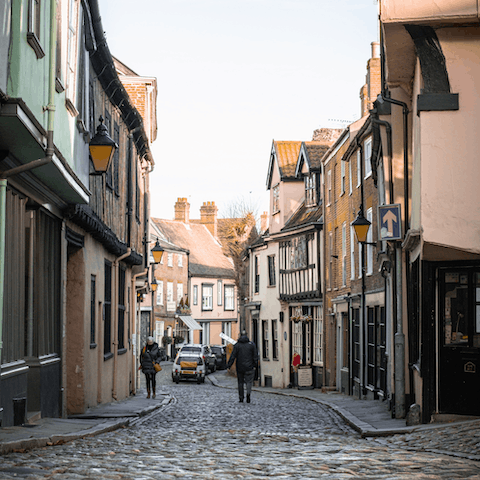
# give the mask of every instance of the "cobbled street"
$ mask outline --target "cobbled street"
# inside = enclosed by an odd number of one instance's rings
[[[173,383],[170,376],[171,366],[166,365],[158,377],[160,394],[154,402],[166,396],[171,399],[168,405],[137,421],[131,426],[109,433],[68,443],[4,456],[0,471],[0,478],[40,479],[45,478],[80,479],[230,479],[234,478],[331,479],[365,478],[370,479],[468,479],[480,479],[480,462],[438,454],[407,449],[403,438],[396,443],[395,436],[387,440],[363,439],[329,408],[306,399],[265,393],[253,392],[251,404],[239,403],[236,390],[216,387],[208,381],[199,385],[193,382]]]

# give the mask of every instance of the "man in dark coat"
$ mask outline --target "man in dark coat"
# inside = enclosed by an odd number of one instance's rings
[[[242,403],[244,399],[244,382],[246,385],[246,400],[249,404],[251,400],[251,391],[255,374],[255,369],[258,363],[258,356],[257,349],[254,343],[250,341],[244,330],[238,341],[235,345],[226,367],[230,369],[236,359],[236,368],[238,384],[239,400]]]

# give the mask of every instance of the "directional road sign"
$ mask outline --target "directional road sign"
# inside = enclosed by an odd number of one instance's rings
[[[391,204],[389,205],[384,205],[378,206],[379,230],[379,240],[398,240],[402,239],[401,216],[401,204]]]

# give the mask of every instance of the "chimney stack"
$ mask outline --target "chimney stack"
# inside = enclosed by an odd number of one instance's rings
[[[217,237],[217,213],[218,209],[215,205],[215,202],[204,202],[200,209],[200,223],[206,226],[210,232],[214,237]]]
[[[381,76],[380,49],[379,42],[371,42],[371,57],[367,63],[366,84],[360,89],[361,109],[361,113],[362,117],[368,114],[373,107],[373,103],[381,92]]]
[[[261,214],[260,219],[261,229],[262,233],[266,232],[266,231],[268,228],[268,216],[267,212],[263,212],[263,214]]]
[[[175,221],[177,221],[189,224],[189,211],[190,205],[187,201],[187,198],[183,197],[182,198],[178,198],[176,203],[175,204]]]

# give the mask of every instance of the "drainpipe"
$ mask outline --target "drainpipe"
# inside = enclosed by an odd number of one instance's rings
[[[46,156],[28,163],[8,170],[0,173],[0,362],[1,362],[3,343],[3,319],[5,262],[5,241],[6,219],[6,201],[7,179],[12,176],[47,164],[52,161],[54,152],[53,136],[54,128],[55,97],[56,45],[56,0],[51,0],[50,5],[50,24],[49,63],[49,81],[48,104],[44,109],[48,113],[47,124],[47,141]],[[0,413],[4,410],[0,406]],[[1,424],[1,415],[0,417],[0,426]]]
[[[136,288],[135,286],[137,278],[147,275],[149,270],[145,269],[143,272],[133,275],[131,280],[132,284],[131,289],[131,298],[130,304],[132,309],[135,304],[134,312],[133,316],[131,313],[131,332],[135,332],[135,343],[133,351],[134,355],[132,373],[132,392],[135,396],[137,387],[137,366],[138,352],[140,347],[139,342],[140,332],[138,327],[140,322],[137,320],[138,312],[136,307],[137,303],[136,296]]]
[[[113,286],[114,296],[112,312],[114,318],[117,318],[117,322],[112,322],[112,326],[117,326],[113,329],[114,345],[114,352],[113,375],[112,396],[114,400],[117,400],[117,367],[118,345],[118,317],[116,314],[118,311],[118,281],[119,277],[118,273],[119,265],[120,261],[127,257],[131,255],[131,249],[129,246],[126,253],[117,258],[113,263],[114,271],[113,280],[114,284]]]
[[[397,241],[396,250],[395,268],[396,274],[396,289],[397,293],[396,298],[397,305],[396,312],[396,329],[394,346],[395,358],[394,362],[395,366],[395,418],[405,418],[406,413],[405,398],[405,337],[403,331],[403,314],[402,303],[403,299],[402,284],[402,252],[400,243]],[[409,190],[408,181],[409,177],[408,172],[408,118],[409,110],[406,103],[389,97],[383,75],[381,98],[387,102],[402,107],[403,119],[403,142],[404,164],[404,235],[409,228]],[[382,58],[385,59],[383,37],[381,34],[381,40]],[[382,72],[385,68],[382,64]]]

